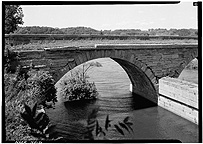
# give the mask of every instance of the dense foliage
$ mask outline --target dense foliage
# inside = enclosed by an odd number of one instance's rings
[[[23,20],[22,19],[24,15],[23,16],[22,8],[18,5],[4,5],[5,11],[5,33],[8,34],[14,32],[17,28],[19,24],[23,24]]]
[[[76,100],[90,99],[94,99],[96,98],[98,94],[95,83],[94,82],[90,82],[87,80],[88,76],[87,74],[88,70],[89,70],[94,67],[100,67],[101,65],[100,63],[96,62],[97,63],[91,62],[93,63],[85,64],[84,64],[82,69],[78,70],[74,71],[76,72],[71,72],[71,77],[66,79],[62,81],[62,88],[61,93],[64,99],[69,101]]]
[[[76,34],[79,35],[83,34],[92,35],[168,35],[187,36],[197,36],[197,29],[168,29],[170,30],[158,28],[159,29],[148,29],[148,31],[146,31],[138,29],[125,29],[109,30],[97,30],[87,27],[78,27],[60,28],[45,27],[34,26],[30,27],[19,27],[15,32],[15,34],[68,34],[72,35]]]
[[[57,102],[56,95],[55,83],[54,79],[53,79],[51,74],[47,71],[37,71],[33,73],[32,74],[32,70],[30,73],[30,79],[27,81],[29,82],[28,84],[31,88],[29,89],[33,89],[32,92],[33,90],[32,96],[35,97],[39,105],[40,104],[46,105],[46,102],[48,102],[52,101],[53,103]]]
[[[6,45],[6,48],[4,54],[4,64],[3,62],[5,70],[8,74],[9,72],[13,73],[15,72],[18,65],[18,57],[17,53],[14,52],[8,49],[10,49],[10,46]]]
[[[19,64],[15,70],[13,71],[9,71],[8,68],[12,62],[15,58],[16,60],[15,55],[11,55],[7,57],[6,56],[7,60],[4,65],[4,84],[5,106],[5,123],[6,141],[38,140],[36,138],[30,135],[29,134],[29,128],[22,119],[20,113],[24,111],[24,104],[30,105],[34,105],[36,102],[40,104],[45,105],[46,101],[51,101],[55,102],[56,100],[56,91],[54,87],[54,82],[51,76],[48,72],[38,71],[31,69],[23,69]],[[8,52],[11,53],[13,52]]]

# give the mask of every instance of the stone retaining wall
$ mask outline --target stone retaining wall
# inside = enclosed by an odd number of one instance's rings
[[[159,79],[159,92],[158,105],[192,122],[198,124],[198,84],[196,84],[185,81],[178,79],[168,77],[164,77],[164,78]]]

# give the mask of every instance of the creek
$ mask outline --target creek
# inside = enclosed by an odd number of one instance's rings
[[[90,70],[87,74],[90,76],[89,81],[94,81],[99,93],[99,98],[95,101],[83,102],[79,101],[75,102],[65,102],[59,92],[57,95],[58,101],[55,106],[55,109],[48,109],[47,112],[50,118],[52,123],[56,124],[56,130],[60,136],[70,139],[78,140],[82,139],[85,131],[85,127],[87,123],[87,116],[91,113],[93,109],[98,109],[97,118],[101,126],[104,127],[105,119],[108,113],[111,120],[113,120],[112,124],[123,120],[126,116],[130,116],[130,120],[133,124],[132,128],[133,128],[134,133],[129,133],[124,130],[126,136],[123,136],[119,133],[114,131],[113,128],[109,130],[106,137],[113,140],[122,139],[138,140],[141,139],[174,139],[179,140],[182,142],[198,142],[198,125],[195,124],[175,114],[160,107],[155,105],[149,101],[139,96],[140,95],[132,94],[129,90],[129,86],[131,83],[129,78],[125,71],[115,62],[109,58],[104,58],[93,60],[102,64],[102,67],[96,67]],[[181,79],[190,80],[193,76],[192,81],[197,83],[198,79],[197,72],[193,72],[186,70],[180,77]],[[56,85],[58,91],[60,91],[60,80]],[[70,73],[67,73],[66,76],[70,75]],[[64,76],[62,79],[66,77]]]

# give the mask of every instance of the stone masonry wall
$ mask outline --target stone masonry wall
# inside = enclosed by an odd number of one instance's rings
[[[174,77],[178,77],[181,72],[190,61],[198,56],[198,44],[103,44],[99,44],[92,48],[65,47],[59,48],[47,48],[43,50],[20,51],[16,51],[19,56],[19,61],[24,67],[28,66],[32,63],[36,68],[50,71],[56,81],[56,82],[65,74],[76,66],[93,59],[100,58],[110,57],[110,58],[124,61],[123,66],[128,74],[132,78],[130,78],[134,85],[134,91],[141,93],[147,93],[151,92],[146,90],[142,88],[148,86],[151,90],[151,83],[158,94],[158,79],[167,76]],[[144,74],[140,75],[147,80],[142,81],[142,78],[137,78],[142,72]],[[157,98],[155,100],[153,95],[150,99],[156,102]],[[136,67],[136,70],[132,70],[134,69],[128,67]]]
[[[185,81],[178,79],[167,77],[165,77],[159,80],[159,93],[160,95],[158,99],[158,105],[170,111],[175,113],[180,116],[185,118],[194,123],[198,124],[198,85],[196,84]]]

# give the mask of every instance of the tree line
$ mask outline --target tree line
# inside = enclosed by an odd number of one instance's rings
[[[92,28],[88,27],[76,27],[62,28],[58,28],[34,26],[25,26],[27,27],[18,26],[23,24],[23,20],[22,19],[24,15],[22,9],[19,5],[3,5],[5,10],[5,27],[4,29],[6,34],[12,33],[17,34],[61,34],[80,35],[84,34],[89,35],[151,35],[166,36],[170,35],[174,36],[198,36],[198,32],[197,29],[171,29],[167,29],[161,28],[144,30],[136,29],[127,29],[107,30],[96,30]]]
[[[197,29],[165,29],[161,28],[155,29],[142,30],[138,29],[125,29],[109,30],[96,30],[92,28],[88,27],[78,27],[60,28],[45,27],[35,26],[28,26],[24,27],[18,27],[17,30],[14,31],[14,34],[66,34],[75,35],[73,34],[80,35],[86,34],[89,35],[157,35],[162,36],[166,35],[183,36],[198,36],[198,32]]]

